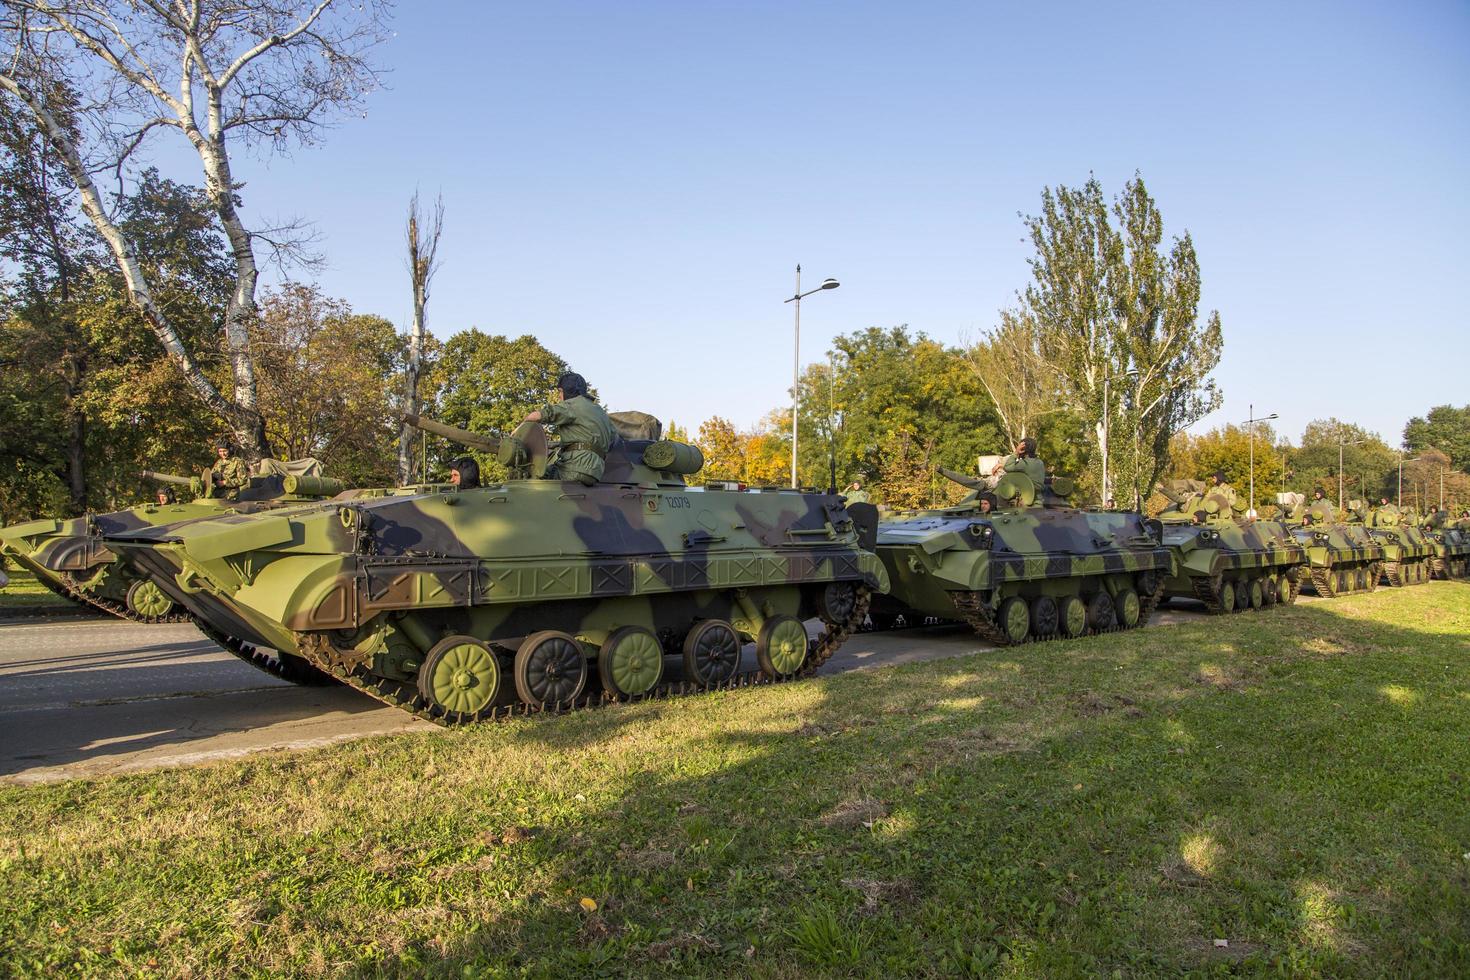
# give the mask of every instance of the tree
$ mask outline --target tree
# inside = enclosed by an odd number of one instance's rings
[[[354,314],[345,301],[328,298],[314,285],[288,283],[265,296],[252,335],[259,375],[260,404],[267,422],[266,438],[273,455],[283,459],[318,458],[328,475],[356,486],[393,484],[398,472],[391,462],[397,429],[398,381],[406,347],[391,323],[382,317]]]
[[[438,265],[437,250],[443,227],[444,209],[442,196],[436,200],[434,210],[427,220],[420,214],[419,199],[416,191],[410,201],[406,231],[409,269],[413,300],[413,319],[409,341],[405,379],[406,412],[418,414],[421,408],[419,385],[425,341],[425,314],[431,282]],[[401,486],[412,481],[416,430],[405,422],[400,424],[398,452],[398,479]]]
[[[1288,463],[1291,474],[1291,489],[1308,494],[1315,488],[1320,488],[1342,508],[1349,500],[1374,498],[1387,491],[1396,479],[1397,455],[1378,435],[1353,424],[1331,418],[1310,422],[1304,430],[1299,447],[1290,451]],[[1345,499],[1338,501],[1340,485]],[[1343,463],[1339,473],[1339,457]]]
[[[1040,418],[1056,407],[1056,374],[1047,363],[1041,348],[1041,333],[1035,320],[1021,311],[1002,310],[1000,324],[969,350],[969,365],[991,399],[1009,443],[1014,444],[1027,437],[1036,437]]]
[[[447,342],[431,374],[434,388],[433,415],[437,420],[481,434],[509,434],[529,412],[548,404],[558,376],[569,369],[565,361],[528,334],[512,340],[502,335],[489,335],[473,328],[453,335]],[[469,451],[436,438],[430,440],[431,455],[440,465]],[[479,456],[483,476],[488,482],[505,478],[505,470],[497,461]]]
[[[0,17],[0,31],[12,56],[0,74],[0,90],[26,107],[72,180],[80,207],[106,245],[126,282],[127,294],[197,397],[228,425],[247,458],[264,452],[248,326],[255,314],[258,277],[257,241],[288,252],[300,244],[290,228],[247,228],[240,214],[242,185],[233,176],[231,144],[280,148],[315,139],[334,112],[357,109],[378,75],[365,56],[382,38],[380,5],[360,3],[342,17],[332,0],[309,5],[289,0],[200,0],[191,4],[113,0],[11,0]],[[233,389],[227,399],[183,336],[140,261],[136,246],[94,182],[94,174],[110,170],[121,181],[139,150],[165,129],[180,134],[199,158],[205,196],[229,243],[235,282],[225,309],[223,336]],[[69,85],[79,86],[74,102],[63,99]],[[79,136],[84,130],[96,135],[89,145]],[[72,122],[70,110],[86,125]]]
[[[1405,460],[1403,468],[1403,499],[1406,504],[1412,506],[1422,515],[1440,510],[1441,504],[1453,514],[1459,514],[1470,502],[1470,475],[1453,469],[1449,455],[1434,448],[1426,448],[1419,451],[1417,459]]]
[[[1105,456],[1118,481],[1140,502],[1168,463],[1171,437],[1218,406],[1219,394],[1209,375],[1219,361],[1222,339],[1218,312],[1199,320],[1200,274],[1194,246],[1188,231],[1163,251],[1162,218],[1141,177],[1135,174],[1109,208],[1096,177],[1080,188],[1043,189],[1041,213],[1023,218],[1036,253],[1030,261],[1033,282],[1022,293],[1019,314],[1035,323],[1041,359],[1055,371],[1060,405],[1088,423],[1094,442],[1089,463],[1098,465]]]
[[[1258,513],[1268,506],[1274,507],[1274,496],[1286,488],[1285,455],[1275,447],[1276,437],[1269,427],[1257,422],[1253,449],[1248,427],[1228,425],[1197,436],[1179,432],[1172,447],[1168,477],[1205,480],[1216,471],[1222,471],[1227,482],[1233,485],[1244,503],[1254,474],[1255,501]]]
[[[1430,409],[1426,417],[1414,417],[1405,426],[1403,437],[1403,447],[1411,454],[1418,454],[1427,449],[1436,449],[1448,456],[1453,467],[1470,474],[1470,405],[1459,408],[1448,405],[1441,405]]]
[[[745,441],[730,421],[716,415],[700,424],[695,441],[704,455],[705,463],[702,472],[706,480],[742,480],[745,472]]]

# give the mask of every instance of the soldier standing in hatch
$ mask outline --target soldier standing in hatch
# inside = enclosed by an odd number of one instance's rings
[[[868,503],[870,499],[868,494],[862,488],[861,481],[854,481],[843,491],[847,504]]]
[[[1036,441],[1031,437],[1026,437],[1015,444],[1013,453],[1005,457],[992,471],[992,476],[999,476],[1006,472],[1020,472],[1025,474],[1040,491],[1045,482],[1045,465],[1037,456]]]
[[[450,482],[460,490],[478,489],[481,485],[478,464],[472,457],[462,456],[452,462],[450,468]]]
[[[245,461],[233,455],[228,443],[222,440],[216,444],[217,460],[209,472],[209,482],[212,488],[223,492],[232,497],[249,485],[250,477],[249,468]]]
[[[546,472],[546,479],[575,480],[587,486],[595,485],[603,474],[606,455],[616,438],[616,432],[607,414],[587,393],[587,382],[578,374],[569,371],[558,378],[556,386],[561,395],[561,399],[527,415],[525,421],[540,422],[554,429],[561,440],[557,454]]]
[[[1208,493],[1219,494],[1229,501],[1231,508],[1234,509],[1237,501],[1236,491],[1225,479],[1223,471],[1217,469],[1210,477],[1210,487]]]

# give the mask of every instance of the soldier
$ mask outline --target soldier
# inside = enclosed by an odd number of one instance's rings
[[[475,489],[481,487],[478,464],[472,457],[462,456],[452,462],[450,468],[450,482],[461,490]]]
[[[1211,474],[1209,482],[1210,486],[1208,493],[1222,495],[1229,503],[1231,508],[1234,509],[1237,499],[1236,493],[1232,486],[1225,480],[1225,476],[1222,470],[1216,470]]]
[[[982,494],[979,498],[980,513],[985,514],[991,514],[994,508],[994,498],[989,494]]]
[[[605,457],[616,437],[616,432],[607,414],[587,393],[587,382],[578,373],[566,372],[559,377],[556,384],[562,399],[526,415],[526,421],[541,422],[555,429],[561,441],[557,454],[545,474],[547,479],[574,480],[588,486],[596,484],[603,474]]]
[[[1105,510],[1112,511],[1116,511],[1117,507],[1115,498],[1109,497],[1106,501],[1104,505]]]
[[[174,504],[175,500],[173,492],[171,489],[165,486],[158,489],[156,493],[156,503],[161,506]]]
[[[1005,457],[992,471],[992,475],[998,476],[1006,472],[1020,472],[1028,476],[1039,492],[1045,482],[1045,466],[1037,455],[1036,442],[1034,438],[1026,437],[1015,444],[1013,453]]]
[[[233,455],[230,445],[222,439],[216,443],[217,460],[209,472],[209,482],[212,487],[232,497],[249,485],[250,477],[249,468],[245,461]]]
[[[855,480],[843,491],[847,504],[868,503],[870,499],[868,494],[862,488],[861,480]]]

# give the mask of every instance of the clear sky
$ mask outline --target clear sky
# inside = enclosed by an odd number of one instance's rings
[[[1192,232],[1201,260],[1205,307],[1222,313],[1224,409],[1196,428],[1273,411],[1294,440],[1310,419],[1337,414],[1398,441],[1405,420],[1437,403],[1470,403],[1470,237],[1470,5],[1459,3],[1162,3],[538,2],[402,2],[379,60],[392,72],[362,118],[345,120],[320,145],[268,163],[238,162],[253,219],[295,214],[314,220],[331,265],[318,277],[329,293],[407,326],[410,305],[402,242],[405,205],[414,188],[443,195],[448,213],[428,322],[440,338],[465,327],[536,336],[590,379],[612,409],[641,409],[691,426],[716,413],[748,426],[789,397],[793,266],[800,261],[811,284],[833,275],[843,286],[803,303],[803,362],[822,359],[834,334],[899,323],[954,344],[987,329],[1029,276],[1019,212],[1034,211],[1043,185],[1081,184],[1093,170],[1111,195],[1137,169],[1155,194],[1170,233]]]

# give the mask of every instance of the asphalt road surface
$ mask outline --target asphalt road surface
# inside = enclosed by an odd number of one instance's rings
[[[71,616],[48,619],[0,620],[0,782],[43,782],[224,759],[264,750],[313,747],[339,741],[433,726],[343,686],[299,687],[274,678],[227,654],[190,624],[143,625],[110,618]],[[963,655],[988,648],[965,627],[952,625],[853,635],[819,673],[823,674]],[[1194,614],[1169,608],[1154,620],[1166,622]],[[755,669],[754,657],[747,646],[746,669]]]

